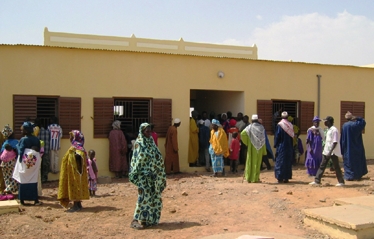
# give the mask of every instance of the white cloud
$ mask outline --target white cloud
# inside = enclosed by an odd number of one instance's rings
[[[374,22],[367,18],[362,16],[356,16],[346,12],[340,13],[335,17],[330,17],[316,13],[297,16],[284,16],[280,22],[274,23],[264,28],[256,28],[249,39],[242,43],[246,45],[256,44],[258,47],[258,53],[259,59],[282,60],[287,61],[291,59],[294,61],[321,63],[330,64],[355,65],[365,65],[374,63]],[[230,38],[230,42],[238,44],[241,42]]]
[[[256,17],[258,20],[262,20],[263,19],[261,15],[257,15]]]

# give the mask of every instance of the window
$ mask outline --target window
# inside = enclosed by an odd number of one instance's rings
[[[346,122],[345,115],[348,112],[346,111],[350,111],[354,116],[357,116],[365,118],[365,102],[361,102],[345,101],[341,101],[340,112],[340,128],[342,128],[343,124]]]
[[[268,134],[274,134],[274,130],[276,125],[281,119],[281,111],[287,111],[289,115],[294,118],[292,123],[298,125],[301,133],[305,133],[310,126],[312,120],[314,116],[314,102],[297,101],[281,100],[257,100],[257,111],[258,117],[263,120],[263,124]]]
[[[114,120],[118,120],[122,122],[121,127],[122,130],[131,130],[132,133],[138,133],[139,126],[145,122],[156,124],[154,129],[157,133],[159,137],[165,137],[168,128],[171,124],[172,117],[171,110],[171,99],[132,98],[94,98],[94,138],[107,138],[109,133],[112,128],[112,123]]]
[[[151,103],[149,99],[140,100],[132,99],[114,99],[114,120],[118,120],[122,122],[121,127],[122,130],[131,130],[133,133],[138,132],[139,126],[144,122],[151,122],[150,119],[151,114],[150,113],[150,103]]]
[[[61,126],[63,130],[63,138],[69,138],[69,132],[72,130],[80,130],[81,126],[81,98],[50,96],[41,96],[19,95],[13,95],[13,110],[14,114],[13,121],[13,125],[16,139],[22,137],[20,130],[19,130],[25,120],[28,118],[33,121],[39,117],[41,126],[46,127],[51,123],[50,121],[52,117],[58,117]]]

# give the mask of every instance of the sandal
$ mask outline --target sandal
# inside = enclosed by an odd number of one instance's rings
[[[79,211],[79,208],[73,207],[72,207],[69,209],[65,211],[71,213]]]
[[[43,203],[39,201],[40,202],[36,202],[35,201],[34,206],[39,206],[43,204]]]
[[[139,230],[144,228],[144,226],[140,224],[137,220],[133,220],[130,225],[130,228],[133,228]]]

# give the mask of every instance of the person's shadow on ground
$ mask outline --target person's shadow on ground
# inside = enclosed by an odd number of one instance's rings
[[[197,226],[201,226],[201,224],[197,222],[183,222],[177,221],[175,222],[161,222],[157,225],[149,228],[152,229],[169,230],[178,230],[193,227]]]

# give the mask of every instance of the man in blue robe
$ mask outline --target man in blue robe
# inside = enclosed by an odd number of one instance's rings
[[[264,168],[263,167],[263,163],[265,163],[267,170],[271,170],[271,166],[269,160],[270,159],[275,160],[271,146],[265,129],[264,135],[265,134],[265,142],[266,147],[267,155],[264,155],[262,158],[261,170],[266,169]],[[261,124],[263,124],[262,118],[257,121]]]
[[[348,122],[344,123],[342,127],[341,137],[340,141],[341,147],[341,153],[343,157],[344,169],[344,178],[349,181],[356,180],[360,180],[364,175],[368,173],[365,152],[362,136],[362,132],[365,128],[366,122],[363,118],[354,116],[348,111],[345,116]]]
[[[278,183],[288,183],[291,178],[292,180],[292,162],[294,157],[293,140],[294,134],[293,125],[287,120],[288,114],[287,112],[282,112],[281,116],[282,120],[278,123],[275,130],[274,143],[274,147],[276,148],[275,165],[275,177],[278,181]]]

